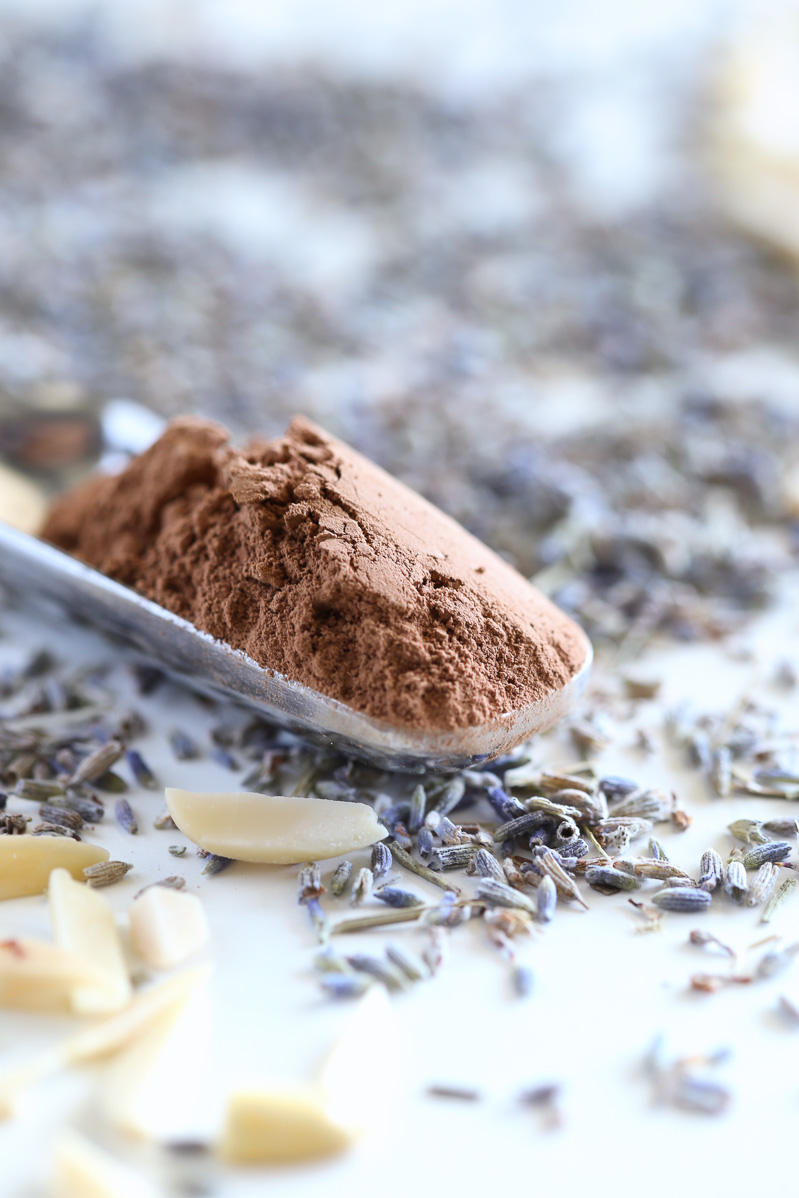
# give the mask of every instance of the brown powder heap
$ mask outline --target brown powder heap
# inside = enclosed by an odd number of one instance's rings
[[[159,441],[117,477],[94,478],[55,503],[42,532],[44,538],[268,667],[374,717],[411,728],[454,729],[481,723],[562,687],[584,663],[586,642],[574,624],[521,576],[439,510],[342,443],[298,417],[284,438],[234,451],[222,426],[186,417],[171,424]]]

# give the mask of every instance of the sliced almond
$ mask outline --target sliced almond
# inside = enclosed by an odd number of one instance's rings
[[[129,908],[129,919],[131,939],[136,951],[148,967],[157,970],[169,969],[184,962],[201,948],[209,938],[209,929],[204,907],[198,897],[190,893],[153,885],[136,897]]]
[[[72,998],[77,988],[102,984],[103,974],[94,963],[59,946],[46,942],[27,939],[9,939],[0,942],[0,1007],[48,1013],[68,1013],[72,1011]]]
[[[228,1164],[254,1164],[308,1160],[337,1154],[351,1146],[352,1136],[345,1128],[332,1121],[327,1112],[323,1095],[317,1088],[305,1087],[237,1091],[228,1100],[223,1133],[218,1152]]]
[[[49,507],[47,497],[42,489],[21,473],[3,464],[0,468],[0,520],[23,532],[36,535],[44,522]]]
[[[144,1179],[136,1174],[120,1161],[76,1131],[61,1134],[54,1148],[52,1175],[52,1191],[55,1198],[156,1198],[155,1189]]]
[[[165,794],[170,815],[180,830],[194,843],[210,852],[233,859],[259,863],[292,864],[335,857],[377,842],[387,835],[370,805],[360,803],[331,801],[308,797],[270,796],[247,792],[221,793],[197,793],[168,787]]]
[[[205,1060],[204,1049],[209,1037],[209,1017],[206,987],[199,984],[186,994],[183,1001],[170,1004],[157,1019],[150,1021],[110,1063],[103,1083],[100,1104],[101,1115],[117,1130],[135,1138],[180,1139],[190,1134],[194,1104],[201,1089]]]
[[[51,873],[48,889],[51,920],[56,943],[66,950],[76,953],[94,964],[103,979],[101,986],[77,986],[72,997],[72,1010],[78,1014],[97,1014],[118,1010],[128,1002],[132,995],[132,986],[113,912],[107,900],[96,890],[83,883],[75,881],[66,869],[57,869]]]
[[[106,849],[88,843],[61,836],[8,835],[3,833],[0,837],[0,899],[42,894],[47,888],[50,876],[54,869],[64,868],[77,880],[82,880],[84,868],[109,859],[109,854]]]
[[[207,965],[180,973],[137,994],[128,1006],[118,1013],[99,1019],[23,1064],[0,1073],[0,1118],[6,1118],[13,1114],[23,1094],[38,1082],[67,1067],[112,1056],[170,1013],[170,1009],[183,1007],[196,988],[207,980],[210,971]]]
[[[376,1104],[374,1100],[374,1062],[395,1038],[395,1016],[385,988],[381,985],[373,985],[351,1012],[343,1030],[324,1063],[319,1080],[325,1106],[329,1118],[347,1129],[353,1137],[362,1136],[386,1118],[386,1095]]]

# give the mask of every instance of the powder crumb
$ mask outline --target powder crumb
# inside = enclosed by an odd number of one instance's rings
[[[173,422],[156,444],[116,477],[95,477],[55,502],[41,534],[47,540],[253,658],[258,663],[397,727],[447,731],[476,725],[541,698],[567,683],[585,662],[586,642],[578,627],[519,574],[434,506],[341,442],[304,419],[295,417],[285,437],[235,450],[221,425],[186,417]]]

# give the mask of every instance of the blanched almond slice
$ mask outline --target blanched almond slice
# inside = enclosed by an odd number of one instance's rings
[[[194,1105],[201,1091],[203,1073],[206,1066],[204,1049],[209,1039],[208,995],[205,986],[198,985],[186,994],[183,1001],[173,1003],[143,1029],[109,1065],[103,1082],[100,1103],[101,1114],[115,1129],[133,1137],[163,1140],[183,1138],[190,1134]]]
[[[209,929],[204,907],[196,895],[160,886],[150,886],[134,900],[129,909],[129,919],[131,938],[134,948],[147,966],[155,970],[168,969],[183,962],[200,949],[208,939]]]
[[[233,1094],[228,1103],[224,1128],[219,1150],[221,1157],[230,1164],[249,1164],[307,1160],[337,1154],[351,1145],[352,1137],[348,1131],[331,1120],[326,1110],[323,1095],[312,1086],[287,1089],[242,1090]]]
[[[136,995],[128,1006],[118,1013],[99,1019],[28,1061],[0,1074],[0,1118],[7,1118],[12,1114],[25,1091],[40,1081],[66,1067],[111,1056],[163,1018],[171,1009],[183,1006],[198,986],[206,981],[211,967],[203,966],[183,972]]]
[[[52,1176],[54,1198],[156,1198],[155,1191],[144,1179],[134,1173],[124,1164],[77,1132],[71,1131],[61,1135],[56,1143],[54,1152]]]
[[[261,863],[290,864],[335,857],[381,840],[387,835],[372,808],[363,803],[339,802],[308,797],[268,796],[249,792],[227,793],[198,793],[167,787],[165,794],[170,815],[181,831],[196,844],[213,853],[238,860]]]
[[[78,1014],[97,1014],[118,1010],[128,1002],[132,995],[132,986],[113,912],[107,900],[96,890],[83,883],[76,882],[65,868],[52,871],[48,886],[50,914],[56,944],[81,956],[95,965],[102,979],[101,985],[75,987],[71,1002],[73,1011]]]
[[[360,1136],[373,1129],[378,1122],[385,1122],[387,1111],[385,1093],[378,1104],[374,1101],[374,1061],[379,1058],[386,1044],[393,1042],[395,1017],[385,987],[374,984],[353,1009],[343,1030],[333,1047],[320,1073],[320,1084],[328,1116],[355,1136]]]
[[[76,879],[83,880],[83,868],[109,859],[109,851],[98,846],[61,836],[8,835],[3,833],[0,837],[0,899],[40,894],[47,889],[51,871],[62,866]]]
[[[21,473],[4,465],[0,465],[0,520],[23,532],[36,535],[44,522],[49,505],[46,496],[40,488]]]
[[[94,963],[51,943],[27,939],[8,939],[0,942],[0,1006],[28,1011],[55,1013],[69,1013],[72,1009],[72,997],[76,989],[82,986],[95,986],[102,983],[103,974]]]

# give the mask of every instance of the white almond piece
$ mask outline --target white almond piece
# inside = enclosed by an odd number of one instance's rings
[[[135,899],[128,910],[131,938],[134,948],[147,966],[155,970],[168,969],[182,963],[199,950],[208,940],[209,928],[204,906],[196,895],[160,886],[151,886]]]
[[[270,796],[247,792],[229,793],[199,793],[168,787],[165,794],[168,811],[179,829],[194,843],[210,852],[238,860],[261,863],[288,864],[336,857],[382,840],[387,834],[371,807],[364,803],[330,801],[309,797]]]
[[[156,1198],[155,1190],[146,1180],[133,1172],[125,1165],[82,1135],[74,1131],[61,1134],[54,1148],[52,1176],[54,1198]]]
[[[115,1129],[133,1137],[164,1140],[185,1138],[191,1134],[195,1105],[202,1090],[203,1073],[206,1065],[204,1051],[209,1039],[209,1017],[207,987],[197,985],[186,995],[184,1001],[172,1004],[129,1043],[109,1065],[103,1082],[99,1106],[102,1115]]]
[[[46,890],[52,870],[63,867],[77,880],[83,880],[83,868],[109,859],[109,852],[104,848],[64,836],[42,836],[1,834],[0,839],[0,899],[40,894]]]
[[[75,1013],[85,1015],[111,1012],[124,1006],[132,998],[132,987],[114,914],[108,902],[99,891],[73,879],[65,868],[52,871],[48,886],[50,914],[55,940],[58,945],[83,957],[95,965],[103,980],[101,985],[76,987],[72,997],[72,1008]]]
[[[292,1088],[244,1090],[233,1093],[228,1102],[223,1133],[218,1149],[220,1155],[228,1164],[256,1164],[308,1160],[334,1155],[348,1148],[354,1140],[348,1130],[332,1121],[326,1111],[324,1097],[318,1089],[308,1086]]]
[[[49,507],[47,497],[41,489],[21,473],[5,465],[0,465],[0,520],[23,532],[36,535],[44,522]]]
[[[384,1093],[379,1104],[374,1101],[374,1064],[387,1045],[395,1041],[395,1014],[384,986],[374,984],[352,1010],[320,1073],[320,1084],[328,1117],[347,1129],[354,1137],[363,1135],[386,1120],[388,1098]]]
[[[46,942],[20,938],[0,941],[0,1007],[48,1013],[70,1013],[72,1009],[72,997],[78,987],[102,984],[103,974],[94,963],[59,946]]]
[[[112,1056],[163,1019],[171,1020],[171,1010],[183,1007],[199,985],[206,982],[210,974],[210,966],[201,966],[178,974],[137,994],[128,1006],[119,1012],[96,1020],[25,1063],[0,1073],[0,1118],[10,1117],[26,1091],[40,1081],[68,1067]]]

